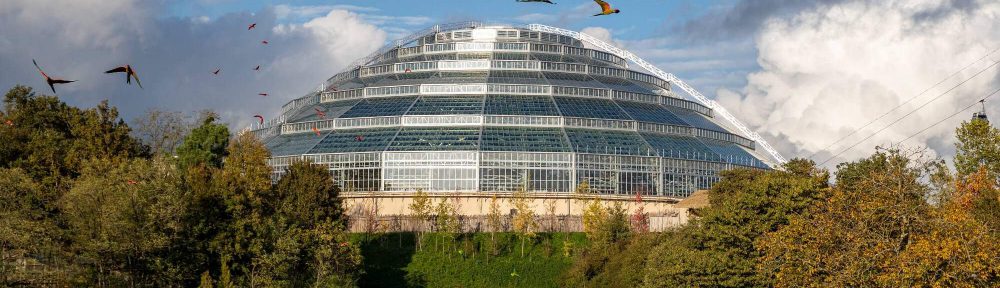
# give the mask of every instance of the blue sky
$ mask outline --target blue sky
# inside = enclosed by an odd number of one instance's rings
[[[145,0],[1,0],[0,19],[0,90],[20,84],[35,88],[38,93],[52,94],[30,62],[34,58],[51,75],[80,81],[59,87],[58,96],[71,105],[89,108],[106,99],[119,108],[124,119],[131,120],[151,109],[191,112],[206,109],[214,110],[235,130],[254,122],[253,114],[276,116],[282,105],[315,89],[322,81],[389,41],[434,24],[470,20],[494,21],[515,24],[540,23],[584,32],[631,51],[665,71],[674,73],[737,116],[789,158],[813,155],[820,161],[872,134],[849,152],[836,155],[840,161],[867,155],[876,146],[928,147],[933,155],[953,155],[954,127],[966,117],[953,118],[914,137],[907,137],[982,98],[982,93],[1000,87],[999,69],[976,71],[999,59],[1000,55],[986,55],[1000,45],[1000,0],[726,0],[722,1],[624,0],[611,1],[623,13],[593,18],[598,6],[589,0],[555,0],[559,4],[519,3],[513,0],[382,1]],[[138,71],[145,89],[120,83],[121,78],[104,75],[103,70],[129,63]],[[825,146],[899,105],[904,106],[829,150]],[[987,111],[1000,116],[1000,101],[987,101]],[[944,89],[974,75],[978,75],[948,94]],[[935,101],[930,107],[907,114],[929,99]],[[880,129],[904,114],[906,118],[886,129]],[[246,24],[259,23],[256,30],[246,31]]]

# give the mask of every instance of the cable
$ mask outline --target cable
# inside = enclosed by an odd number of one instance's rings
[[[997,89],[983,98],[966,107],[935,123],[921,130],[898,142],[900,144],[924,132],[929,129],[934,127],[952,118],[957,115],[966,111],[977,104],[982,102],[1000,92],[1000,88]]]
[[[949,93],[960,86],[1000,63],[1000,61],[995,61],[991,65],[976,73],[968,79],[966,79],[952,87],[946,91],[938,95],[909,112],[868,136],[827,159],[818,165],[824,164],[860,144],[895,124],[931,103],[939,99],[943,96]]]
[[[973,65],[982,61],[1000,49],[1000,46],[999,46],[977,60],[972,62],[951,74],[945,78],[905,101],[860,127],[856,129],[852,132],[831,143],[825,147],[815,152],[806,158],[812,158],[819,153],[828,149],[834,145],[850,137],[879,120],[900,108],[901,107],[918,98],[935,87],[952,78]]]

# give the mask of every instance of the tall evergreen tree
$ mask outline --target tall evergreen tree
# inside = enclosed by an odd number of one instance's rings
[[[201,164],[210,167],[221,167],[223,158],[227,155],[227,148],[229,144],[230,133],[227,127],[223,124],[215,123],[216,117],[209,115],[203,119],[200,126],[192,130],[177,149],[177,154],[180,166],[184,169]]]

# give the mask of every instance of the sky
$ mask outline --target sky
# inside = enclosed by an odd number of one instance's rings
[[[992,53],[1000,44],[1000,2],[983,0],[727,0],[719,1],[619,0],[611,3],[623,12],[612,16],[592,17],[598,8],[591,0],[555,0],[558,4],[518,3],[513,0],[439,1],[386,0],[349,1],[169,0],[5,0],[0,12],[0,90],[20,84],[35,88],[38,93],[52,94],[30,62],[34,58],[49,75],[80,81],[56,87],[58,97],[72,105],[89,108],[108,98],[128,121],[151,109],[192,112],[208,108],[217,112],[235,130],[254,122],[253,114],[276,116],[282,104],[316,89],[320,83],[352,62],[390,41],[434,24],[471,20],[518,24],[538,23],[581,31],[627,49],[664,70],[676,75],[710,98],[715,99],[789,158],[809,157],[828,166],[870,154],[876,146],[902,145],[947,158],[954,154],[954,128],[976,109],[966,110],[934,127],[929,127],[1000,87],[1000,52]],[[102,74],[107,69],[130,63],[137,71],[145,89],[123,84],[121,77]],[[1000,96],[987,101],[987,111],[1000,117]],[[258,23],[255,30],[245,29],[251,23]],[[879,121],[864,125],[886,113]]]

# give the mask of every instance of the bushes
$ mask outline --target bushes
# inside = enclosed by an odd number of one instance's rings
[[[525,255],[520,257],[521,239],[515,233],[495,233],[494,239],[500,255],[488,255],[490,244],[490,233],[462,234],[458,235],[452,249],[431,249],[426,245],[422,251],[416,249],[412,234],[406,233],[393,233],[361,244],[365,271],[359,282],[360,287],[418,287],[563,287],[558,280],[572,262],[572,258],[564,255],[560,250],[569,242],[573,246],[581,247],[586,245],[586,237],[581,233],[539,233],[525,244]],[[448,240],[435,235],[427,235],[428,240]],[[363,236],[355,234],[355,239],[360,240]]]

